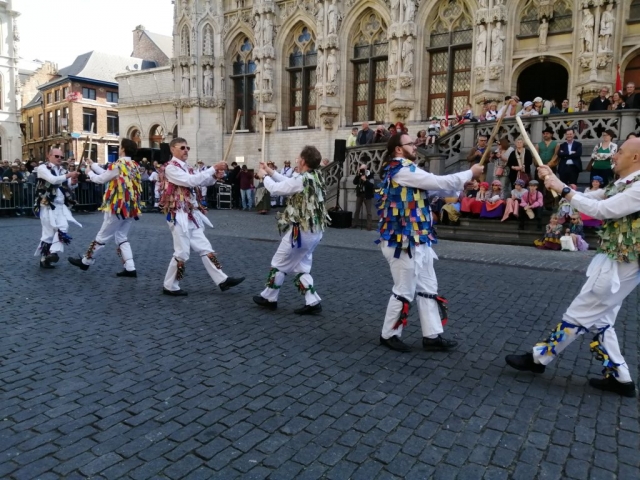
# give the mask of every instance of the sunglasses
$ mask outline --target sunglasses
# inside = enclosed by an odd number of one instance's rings
[[[190,147],[188,146],[182,146],[178,148],[181,148],[179,149],[183,151],[185,150],[190,151]]]
[[[62,155],[54,155],[56,154],[52,155],[57,159],[62,159],[65,157]]]

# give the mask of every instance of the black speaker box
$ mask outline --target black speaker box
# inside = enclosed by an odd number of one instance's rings
[[[330,227],[337,228],[350,228],[352,224],[352,212],[345,211],[341,210],[329,210],[328,213],[331,220]]]
[[[160,145],[160,149],[158,159],[159,163],[162,164],[166,163],[171,160],[172,156],[169,145],[168,143],[161,143]]]
[[[342,139],[335,139],[334,144],[334,162],[338,162],[343,163],[346,158],[346,140]]]

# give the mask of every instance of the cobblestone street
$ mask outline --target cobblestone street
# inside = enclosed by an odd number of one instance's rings
[[[75,215],[84,228],[69,227],[73,241],[54,270],[41,270],[34,254],[40,235],[40,222],[31,218],[0,219],[0,241],[6,258],[0,273],[0,478],[15,479],[306,479],[640,479],[640,430],[638,401],[590,389],[587,376],[599,376],[602,367],[589,353],[590,334],[575,342],[540,376],[517,372],[504,365],[504,355],[523,352],[548,335],[582,284],[592,253],[542,252],[532,248],[445,242],[436,247],[440,292],[451,302],[445,334],[461,343],[454,353],[423,352],[417,310],[414,304],[403,339],[415,349],[404,355],[379,346],[378,339],[392,283],[388,265],[374,244],[375,232],[330,229],[314,256],[313,276],[324,307],[321,315],[301,318],[292,312],[304,302],[288,277],[275,312],[260,310],[250,298],[262,290],[278,238],[274,215],[212,210],[208,215],[216,228],[206,230],[226,274],[247,277],[243,284],[222,294],[210,280],[197,256],[190,257],[181,286],[190,293],[186,298],[162,296],[162,281],[172,254],[171,237],[161,214],[147,214],[133,226],[130,237],[139,277],[116,278],[122,267],[112,243],[100,252],[96,265],[85,272],[71,266],[65,257],[83,253],[99,229],[101,214]],[[637,384],[639,359],[638,291],[625,302],[615,325],[624,355]]]

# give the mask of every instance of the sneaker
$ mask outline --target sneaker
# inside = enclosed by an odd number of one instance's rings
[[[392,350],[402,352],[410,352],[411,348],[406,344],[396,335],[386,339],[380,336],[380,344],[387,347]]]
[[[71,257],[68,258],[69,263],[70,263],[75,266],[80,268],[81,270],[85,271],[89,269],[89,265],[85,265],[82,261],[82,257],[77,258]]]
[[[604,378],[589,378],[589,384],[596,389],[613,392],[623,396],[632,398],[636,396],[636,390],[633,382],[624,383],[618,382],[612,375]]]
[[[446,339],[439,334],[438,337],[434,339],[423,337],[422,342],[424,349],[428,351],[446,351],[454,349],[459,343],[456,341]]]
[[[257,295],[253,297],[253,302],[262,307],[264,307],[270,310],[276,310],[277,308],[277,302],[273,302],[269,301],[261,296],[262,295]]]
[[[245,278],[245,277],[234,278],[232,277],[228,277],[225,281],[219,284],[219,286],[220,290],[224,292],[232,287],[237,285],[243,282]]]
[[[506,363],[513,368],[520,371],[530,371],[534,373],[544,373],[546,366],[538,363],[535,363],[533,359],[533,354],[529,352],[525,354],[519,355],[507,355],[505,358]]]
[[[309,315],[318,313],[322,312],[322,307],[320,303],[313,305],[306,305],[303,307],[294,310],[294,313],[301,315]]]

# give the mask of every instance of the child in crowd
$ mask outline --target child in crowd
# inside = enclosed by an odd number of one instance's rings
[[[512,214],[517,218],[519,214],[519,208],[521,201],[522,197],[526,191],[524,187],[525,187],[525,182],[519,178],[515,183],[514,188],[511,192],[511,198],[507,199],[506,202],[505,209],[503,217],[501,221],[506,221]]]
[[[440,132],[441,128],[436,117],[432,117],[431,122],[428,126],[427,131],[427,138],[426,145],[434,144],[440,135],[442,133]]]
[[[468,216],[471,212],[471,206],[479,190],[479,185],[477,180],[472,180],[464,184],[464,189],[461,195],[460,201],[461,207],[461,211],[463,216]]]
[[[560,238],[562,233],[562,225],[558,223],[558,216],[554,214],[550,218],[550,223],[546,227],[545,236],[541,239],[535,240],[534,244],[537,248],[541,249],[556,250],[560,250],[561,248]]]
[[[562,224],[570,222],[570,218],[574,211],[573,207],[571,207],[570,202],[564,198],[560,198],[559,202],[558,207],[557,215],[560,223]],[[577,190],[577,186],[574,184],[570,184],[569,186],[573,191]]]
[[[581,217],[583,226],[596,228],[601,226],[603,222],[602,221],[581,213],[580,216]],[[598,190],[602,188],[604,183],[602,177],[596,175],[592,177],[591,186],[585,189],[585,193],[593,192]]]
[[[518,230],[524,230],[524,224],[526,219],[536,219],[538,231],[542,229],[541,217],[543,206],[543,197],[542,193],[538,191],[539,182],[535,180],[531,180],[528,185],[528,191],[523,194],[520,202],[519,221]]]
[[[565,228],[565,236],[570,238],[575,250],[582,251],[586,251],[589,247],[588,243],[584,239],[584,230],[582,222],[580,215],[576,213],[570,217],[570,226],[567,228]]]
[[[483,205],[490,197],[489,184],[486,182],[481,182],[479,185],[479,190],[475,198],[471,203],[471,215],[480,215]]]
[[[463,111],[460,122],[462,123],[466,123],[470,122],[473,118],[474,117],[473,113],[473,109],[471,104],[467,104],[464,111]]]
[[[499,218],[503,216],[505,202],[504,202],[501,182],[498,180],[494,180],[491,185],[491,189],[489,193],[489,197],[486,202],[482,206],[480,216],[482,218]]]
[[[442,119],[440,122],[440,136],[446,135],[450,129],[447,122],[447,119]]]

